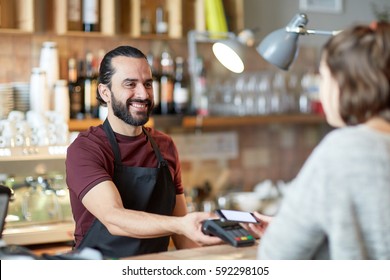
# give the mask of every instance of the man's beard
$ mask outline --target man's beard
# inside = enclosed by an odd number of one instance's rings
[[[115,99],[113,92],[111,92],[112,110],[113,108],[114,115],[126,123],[133,126],[141,126],[147,123],[148,121],[153,108],[153,103],[148,99],[149,100],[132,99],[128,99],[125,104],[123,104],[119,101]],[[139,112],[133,113],[137,115],[133,116],[129,110],[129,105],[133,102],[143,103],[147,105],[148,109],[146,113],[144,112]]]

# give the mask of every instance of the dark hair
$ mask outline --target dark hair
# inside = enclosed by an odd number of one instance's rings
[[[137,58],[142,58],[147,60],[145,54],[138,49],[134,47],[128,46],[120,46],[105,54],[102,60],[100,65],[99,72],[98,82],[107,85],[111,90],[111,85],[112,77],[116,70],[112,65],[112,59],[118,56],[123,56]],[[100,96],[98,92],[97,97],[101,105],[105,105],[106,103]]]
[[[385,22],[378,22],[370,26],[362,25],[358,25],[345,30],[330,39],[325,45],[323,49],[323,59],[329,68],[332,75],[336,80],[339,86],[340,94],[340,114],[345,123],[349,125],[353,125],[362,123],[374,116],[378,116],[390,122],[390,24]]]

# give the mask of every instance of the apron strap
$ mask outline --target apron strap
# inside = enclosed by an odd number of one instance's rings
[[[116,164],[121,164],[121,156],[118,143],[117,144],[113,130],[107,118],[103,123],[103,127],[107,135],[111,145],[114,155]],[[150,142],[157,158],[158,160],[158,167],[162,166],[167,165],[166,161],[165,160],[162,156],[158,146],[145,127],[143,125],[142,129],[147,138]]]
[[[121,163],[121,156],[118,143],[117,142],[115,138],[115,136],[111,126],[107,118],[106,119],[103,124],[103,127],[107,135],[109,140],[114,154],[115,160],[116,163],[119,164]]]
[[[162,166],[167,165],[166,161],[165,160],[162,156],[157,144],[156,143],[152,137],[150,135],[146,128],[144,126],[142,127],[143,131],[147,137],[150,142],[158,160],[158,167]]]

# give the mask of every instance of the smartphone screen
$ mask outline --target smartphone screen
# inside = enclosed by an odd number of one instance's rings
[[[220,217],[223,220],[240,222],[253,223],[258,223],[260,222],[256,220],[252,213],[243,211],[231,210],[218,209],[216,212]]]

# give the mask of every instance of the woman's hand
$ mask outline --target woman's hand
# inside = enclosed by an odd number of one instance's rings
[[[249,232],[257,238],[261,238],[263,235],[269,224],[272,220],[272,217],[261,214],[255,211],[256,212],[253,212],[254,215],[259,222],[258,224],[248,223],[245,227]]]

